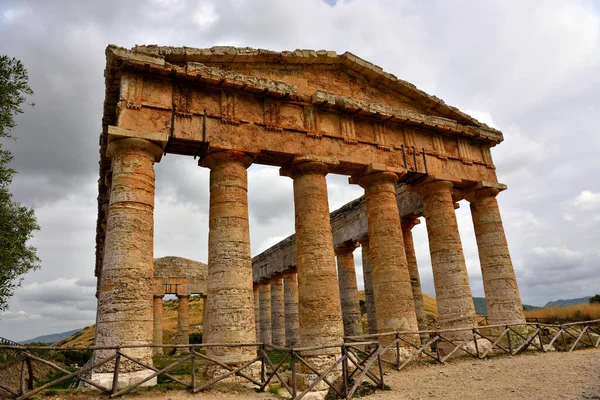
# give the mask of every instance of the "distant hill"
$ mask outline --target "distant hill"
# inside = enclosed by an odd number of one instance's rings
[[[473,297],[474,307],[475,305],[475,310],[477,315],[488,315],[486,299],[483,297]],[[523,309],[526,311],[532,310],[540,308],[540,307],[529,305],[523,304]]]
[[[39,343],[44,343],[51,344],[71,336],[81,331],[83,329],[76,329],[70,331],[39,336],[34,338],[19,342],[20,344]]]
[[[551,301],[545,304],[544,307],[562,307],[572,305],[585,303],[589,303],[589,300],[591,296],[586,296],[586,297],[571,299],[565,299],[567,300],[560,299],[555,301]]]

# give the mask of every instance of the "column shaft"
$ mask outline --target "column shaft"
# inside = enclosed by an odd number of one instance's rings
[[[425,184],[422,188],[424,205],[424,213],[428,233],[438,313],[438,329],[446,329],[476,326],[475,312],[462,248],[451,190],[452,183],[444,181],[435,181]],[[454,339],[461,339],[470,336],[470,332],[452,333]]]
[[[279,346],[285,346],[285,333],[284,310],[284,303],[283,280],[281,277],[275,277],[271,279],[271,314],[272,336],[272,344]]]
[[[338,272],[338,279],[341,303],[344,331],[344,336],[358,336],[362,334],[361,319],[357,285],[353,252],[356,247],[353,243],[352,245],[346,247],[336,248],[335,252],[337,256]]]
[[[207,286],[209,299],[208,306],[209,318],[205,327],[204,339],[205,343],[248,343],[255,340],[253,289],[248,216],[247,185],[247,168],[251,162],[250,157],[244,153],[229,151],[210,153],[201,163],[210,168],[210,198],[209,221],[208,268]],[[255,355],[255,350],[251,348],[212,347],[207,350],[207,354],[223,362],[237,364],[252,359]]]
[[[286,346],[298,346],[299,342],[298,300],[298,288],[296,275],[295,271],[293,272],[284,273],[284,301],[285,323]]]
[[[181,345],[189,345],[189,296],[182,295],[178,295],[178,308],[177,306],[178,316],[177,335],[176,344]],[[178,349],[178,351],[187,351],[187,349]]]
[[[414,246],[414,242],[412,232],[412,228],[420,221],[416,218],[407,218],[402,220],[402,230],[405,250],[412,287],[415,309],[419,330],[428,330],[427,321],[420,281],[420,277],[418,267]],[[422,335],[421,340],[428,338],[428,335]]]
[[[358,182],[365,190],[372,275],[378,332],[387,332],[397,330],[414,331],[418,330],[411,284],[407,264],[395,192],[395,184],[398,178],[396,174],[388,172],[376,172],[361,177]],[[385,344],[393,339],[387,338],[381,342]]]
[[[363,276],[366,306],[368,325],[368,333],[373,334],[377,333],[377,322],[375,304],[373,289],[371,260],[370,255],[369,242],[368,237],[360,241],[361,246],[362,258]]]
[[[271,288],[270,281],[266,280],[267,281],[261,281],[259,285],[260,314],[260,332],[261,336],[260,341],[267,344],[271,344],[272,342],[271,308]]]
[[[103,262],[98,297],[98,311],[95,346],[103,346],[149,345],[153,343],[153,245],[154,221],[153,217],[155,180],[153,165],[162,153],[162,149],[151,142],[141,139],[128,138],[112,141],[108,147],[108,154],[112,159],[112,182],[107,222]],[[123,350],[136,359],[152,365],[152,348],[135,348]],[[144,370],[141,366],[128,361],[122,361],[119,368],[124,372],[130,372]],[[93,356],[97,362],[115,353],[111,350],[97,350]],[[96,373],[113,373],[114,365],[106,365],[96,370]]]
[[[256,342],[260,342],[261,335],[260,334],[260,298],[259,287],[258,283],[253,285],[254,305],[255,324],[256,336]]]
[[[153,345],[163,345],[163,322],[162,324],[163,316],[163,295],[159,296],[154,296],[153,305]],[[163,355],[163,347],[156,347],[153,351],[153,355]]]
[[[490,324],[501,324],[524,323],[525,321],[521,299],[505,235],[501,217],[496,197],[498,190],[490,188],[477,190],[468,197],[470,205],[480,260],[484,288]]]
[[[301,346],[316,346],[338,344],[343,340],[343,328],[332,234],[330,222],[326,179],[327,167],[324,163],[307,161],[296,164],[290,168],[289,173],[293,180],[295,213],[296,245],[296,264],[299,290],[299,334]],[[332,350],[318,350],[310,354],[329,354]]]

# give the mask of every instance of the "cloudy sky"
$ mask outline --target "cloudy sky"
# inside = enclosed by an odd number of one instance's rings
[[[523,301],[538,306],[550,300],[600,293],[600,7],[598,1],[503,0],[491,1],[378,0],[235,0],[69,1],[1,0],[0,5],[0,52],[21,59],[29,70],[36,105],[18,118],[17,142],[7,144],[15,156],[14,166],[19,172],[12,187],[16,199],[35,208],[40,228],[33,241],[42,260],[42,269],[28,274],[0,319],[0,336],[16,340],[83,327],[95,321],[94,240],[95,236],[98,147],[104,92],[104,48],[110,43],[128,47],[139,44],[209,47],[216,45],[246,46],[276,50],[319,49],[353,52],[504,132],[506,141],[492,151],[500,181],[510,188],[498,197]],[[157,178],[155,256],[175,255],[207,261],[208,172],[191,159],[170,155],[156,165]],[[292,180],[279,176],[276,168],[253,166],[249,170],[250,221],[254,256],[293,232]],[[468,204],[463,201],[457,213],[473,294],[483,296],[481,276]],[[424,292],[434,295],[425,223],[414,228]],[[348,185],[346,176],[328,176],[331,210],[363,194],[359,187]],[[358,276],[362,277],[359,251],[355,252]]]

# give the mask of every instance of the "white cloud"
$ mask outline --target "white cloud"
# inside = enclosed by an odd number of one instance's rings
[[[571,205],[581,210],[592,210],[600,207],[600,193],[595,193],[589,190],[584,190],[571,201]]]

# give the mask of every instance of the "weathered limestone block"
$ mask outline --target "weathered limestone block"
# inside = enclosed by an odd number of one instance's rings
[[[189,345],[189,296],[182,295],[178,295],[178,308],[177,306],[178,316],[177,334],[176,343],[178,345]],[[178,349],[178,352],[183,352],[187,351],[187,349]]]
[[[486,188],[470,192],[466,197],[470,204],[482,273],[483,282],[488,311],[488,317],[491,325],[501,324],[524,323],[525,319],[518,287],[506,239],[496,196],[500,191],[495,188]]]
[[[153,303],[153,344],[156,345],[163,345],[163,327],[162,323],[163,315],[163,295],[159,296],[154,296]],[[156,347],[153,351],[153,355],[163,355],[163,347]]]
[[[299,343],[299,327],[298,304],[298,288],[296,272],[294,271],[289,271],[284,274],[284,301],[285,323],[286,346],[297,346]]]
[[[476,326],[476,316],[463,253],[452,196],[452,183],[447,181],[433,181],[421,185],[417,190],[422,194],[424,202],[424,216],[426,220],[436,296],[438,316],[438,329],[466,328]],[[467,331],[462,332],[446,333],[447,336],[456,340],[466,340],[472,334]]]
[[[387,172],[373,172],[361,176],[356,180],[365,191],[368,225],[370,254],[375,305],[377,317],[377,332],[387,332],[399,330],[410,331],[418,330],[412,290],[405,252],[395,192],[395,187],[398,177],[395,173]],[[389,336],[381,339],[383,346],[389,343],[395,338]]]
[[[314,346],[341,344],[343,337],[343,328],[332,235],[329,216],[327,185],[325,177],[328,170],[327,164],[316,161],[297,160],[289,167],[282,170],[282,174],[293,178],[295,214],[296,246],[296,263],[299,291],[299,334],[301,346]],[[314,355],[332,353],[329,349],[309,352]],[[339,349],[334,352],[339,353]]]
[[[208,291],[208,320],[204,327],[204,343],[249,343],[255,340],[253,289],[248,216],[247,185],[247,170],[252,160],[246,153],[230,151],[218,151],[210,154],[201,161],[201,165],[210,168],[210,191],[208,269],[207,285]],[[255,357],[255,349],[247,347],[236,348],[230,347],[212,347],[207,349],[207,355],[224,363],[240,364]]]
[[[360,315],[360,310],[358,292],[353,253],[357,244],[353,243],[343,247],[339,247],[334,250],[337,257],[338,271],[338,279],[341,303],[344,331],[344,336],[358,336],[362,334]]]
[[[271,280],[271,314],[272,336],[272,345],[285,346],[285,340],[284,303],[283,277],[273,277]]]
[[[271,344],[272,340],[271,308],[271,286],[269,280],[264,280],[259,283],[260,316],[260,335],[261,333],[260,341],[266,344]]]
[[[98,311],[95,346],[151,345],[153,341],[153,242],[154,222],[153,218],[155,179],[153,164],[162,156],[162,148],[147,140],[127,138],[111,142],[108,146],[108,153],[112,160],[112,184],[108,214],[102,271],[98,297]],[[139,365],[123,360],[120,365],[119,382],[131,381],[126,373],[135,373],[135,378],[140,380],[153,373]],[[146,364],[152,364],[152,348],[136,348],[123,351]],[[106,372],[112,375],[114,364],[109,363],[92,373],[92,379],[99,382],[104,380],[103,376]],[[97,350],[94,355],[94,363],[115,354],[113,350]],[[157,383],[154,378],[145,384],[150,385]]]
[[[258,283],[253,285],[254,305],[255,324],[256,336],[256,342],[260,342],[260,296],[259,287]]]
[[[424,305],[423,296],[420,283],[420,278],[416,256],[414,246],[414,242],[412,232],[412,227],[421,222],[415,217],[406,217],[401,219],[401,224],[404,242],[405,251],[406,255],[411,282],[418,326],[420,331],[428,330],[427,321]],[[427,334],[421,334],[421,341],[424,345],[429,337]]]
[[[366,308],[368,325],[368,333],[373,334],[377,333],[377,322],[375,303],[373,289],[371,259],[370,254],[369,241],[368,237],[364,237],[360,241],[362,256],[363,279],[364,283]]]

